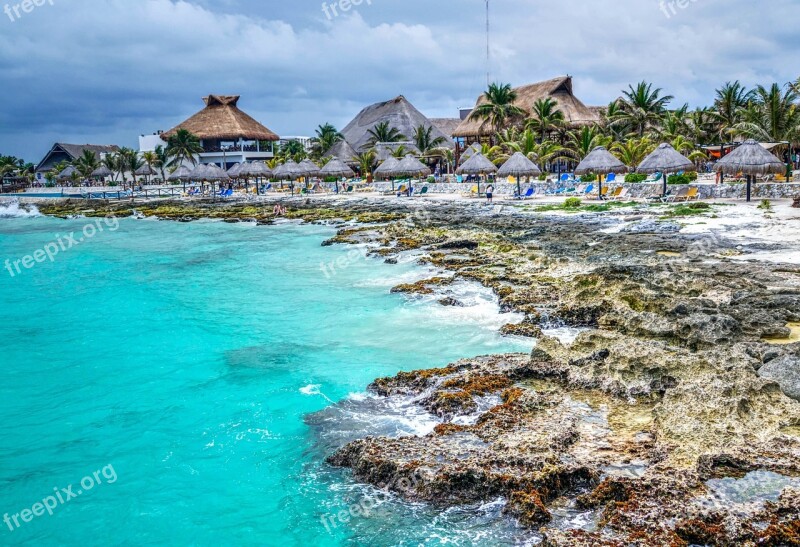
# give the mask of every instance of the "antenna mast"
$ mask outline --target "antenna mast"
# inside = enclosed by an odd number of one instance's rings
[[[487,86],[491,85],[491,76],[490,71],[491,67],[490,48],[490,9],[489,0],[485,0],[486,6],[486,64]]]

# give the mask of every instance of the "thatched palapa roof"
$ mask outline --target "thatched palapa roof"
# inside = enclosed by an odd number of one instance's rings
[[[454,143],[448,134],[444,133],[433,123],[408,101],[404,96],[401,95],[391,100],[374,104],[363,109],[341,132],[347,142],[357,151],[362,151],[369,148],[368,143],[371,137],[368,131],[372,129],[381,122],[388,122],[389,126],[398,129],[408,140],[413,136],[416,128],[422,125],[427,128],[433,126],[432,138],[443,137],[446,141],[445,146],[454,147]]]
[[[357,163],[353,159],[357,154],[349,144],[345,140],[341,140],[336,143],[323,154],[325,156],[332,156],[346,163]]]
[[[206,104],[205,108],[174,128],[162,134],[161,138],[165,141],[180,129],[186,129],[202,140],[234,140],[243,139],[247,140],[278,141],[279,136],[238,108],[239,96],[209,95],[203,99]]]
[[[413,156],[409,154],[394,167],[389,173],[390,175],[399,176],[427,176],[431,174],[430,168]]]
[[[668,143],[661,143],[637,168],[637,172],[649,174],[659,172],[665,173],[691,170],[695,167],[693,162],[681,154]]]
[[[542,172],[538,166],[523,154],[521,152],[517,152],[504,163],[498,171],[498,176],[505,177],[513,176],[518,178],[524,176],[539,176]]]
[[[777,157],[767,150],[755,140],[748,140],[715,164],[715,170],[726,174],[735,175],[739,173],[747,175],[783,174],[788,167]]]
[[[614,173],[616,174],[627,173],[628,169],[621,161],[608,151],[605,147],[599,146],[587,155],[575,169],[575,174],[580,175],[584,175],[592,173],[601,174],[607,174]]]
[[[563,112],[567,125],[571,127],[579,127],[600,122],[599,110],[588,107],[573,94],[572,76],[564,76],[541,82],[518,87],[513,90],[517,93],[516,106],[530,113],[534,104],[537,100],[550,97],[558,102],[557,109]],[[471,120],[468,116],[456,129],[452,134],[455,137],[475,137],[487,135],[494,130],[479,120]],[[476,107],[486,102],[485,95],[481,95],[476,103]]]
[[[352,177],[355,175],[354,171],[341,160],[338,158],[334,157],[320,171],[321,176],[348,177]]]
[[[497,172],[497,167],[488,159],[481,152],[476,153],[468,160],[456,170],[456,174],[479,175],[483,175]]]

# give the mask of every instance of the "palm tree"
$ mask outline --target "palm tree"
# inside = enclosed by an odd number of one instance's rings
[[[434,127],[431,125],[426,128],[422,123],[416,128],[412,139],[416,146],[422,154],[426,154],[433,149],[439,147],[447,142],[445,138],[440,136],[436,137],[433,137],[433,133]]]
[[[365,177],[372,173],[373,170],[377,163],[377,153],[372,149],[358,154],[353,158],[359,165],[361,175]]]
[[[509,125],[512,125],[523,118],[527,114],[524,110],[514,104],[517,98],[517,93],[512,89],[511,84],[496,84],[491,84],[483,96],[483,102],[477,106],[469,116],[470,121],[481,121],[481,129],[488,125],[490,129],[489,133],[493,134]]]
[[[707,143],[711,144],[721,142],[720,134],[715,111],[710,108],[698,108],[688,114],[689,132],[689,136],[692,141],[696,143]]]
[[[316,128],[316,136],[311,140],[312,144],[312,153],[315,157],[319,158],[335,144],[340,141],[344,140],[344,136],[330,123],[326,123]]]
[[[564,125],[565,118],[563,112],[558,109],[558,102],[550,97],[536,100],[532,107],[531,117],[526,121],[526,127],[538,133],[543,142],[551,132]]]
[[[714,113],[718,123],[717,131],[721,140],[727,140],[730,136],[732,130],[741,120],[742,111],[753,98],[753,91],[748,91],[738,80],[732,83],[728,82],[721,88],[716,91],[716,97],[714,105],[715,112]]]
[[[752,101],[742,112],[742,120],[734,126],[734,130],[745,137],[767,142],[795,141],[800,140],[800,109],[797,103],[800,96],[792,85],[787,85],[785,91],[775,82],[769,89],[759,85],[755,90]]]
[[[100,163],[95,152],[88,150],[83,150],[82,155],[73,161],[72,164],[74,166],[84,179],[88,179],[93,171],[99,167]]]
[[[368,134],[371,136],[368,143],[371,147],[378,143],[390,143],[406,141],[407,137],[396,128],[390,126],[390,121],[383,121],[375,125],[372,129],[368,130]]]
[[[390,152],[393,157],[397,159],[403,159],[409,152],[409,150],[405,147],[406,146],[401,144],[395,149]]]
[[[176,133],[168,138],[167,143],[167,153],[172,159],[170,166],[176,165],[179,166],[187,162],[195,166],[197,162],[195,156],[203,152],[204,150],[200,143],[199,138],[186,129],[178,129]]]
[[[141,158],[144,164],[148,166],[150,170],[154,170],[154,166],[158,163],[158,158],[154,151],[149,151],[142,153]],[[149,174],[148,176],[148,183],[149,181]]]
[[[280,157],[285,162],[291,160],[299,163],[307,157],[307,152],[303,144],[296,140],[289,140],[276,152],[276,156]]]
[[[112,173],[112,181],[116,182],[116,178],[120,171],[120,163],[121,157],[118,152],[108,154],[102,159],[101,164],[109,169]]]
[[[624,142],[616,142],[612,147],[612,152],[627,166],[634,170],[655,148],[655,144],[649,139],[644,137],[636,139],[634,138]]]
[[[628,125],[632,133],[640,138],[644,137],[646,131],[650,128],[659,124],[668,104],[674,97],[670,95],[661,96],[662,88],[653,89],[653,84],[643,81],[634,86],[629,86],[629,91],[623,91],[623,96],[619,111],[611,122],[612,125],[617,124]]]
[[[583,160],[592,150],[599,146],[609,147],[613,141],[613,137],[603,135],[596,124],[591,126],[584,126],[578,131],[569,132],[566,148],[569,152],[570,156],[579,161]]]
[[[166,170],[169,163],[169,155],[166,148],[162,145],[158,145],[155,149],[154,153],[155,157],[155,160],[153,164],[154,168],[160,172],[161,176],[162,182],[167,183]]]

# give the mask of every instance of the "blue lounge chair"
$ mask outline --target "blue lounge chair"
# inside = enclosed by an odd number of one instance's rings
[[[533,187],[531,187],[527,189],[527,190],[524,194],[518,197],[518,199],[523,200],[525,200],[533,197],[536,191]]]
[[[616,181],[616,174],[612,173],[607,174],[606,183],[611,183]]]
[[[594,185],[592,184],[590,184],[585,190],[583,193],[584,196],[586,196],[590,194],[594,191]]]

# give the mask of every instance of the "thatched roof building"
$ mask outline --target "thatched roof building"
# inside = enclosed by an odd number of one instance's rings
[[[369,148],[369,142],[371,138],[369,131],[382,122],[388,122],[389,126],[398,130],[408,139],[412,138],[417,127],[421,125],[426,128],[433,127],[432,138],[443,137],[446,141],[446,146],[455,146],[450,135],[443,132],[429,119],[410,103],[405,97],[401,95],[391,100],[374,104],[363,109],[341,132],[348,144],[356,151],[363,151]]]
[[[329,157],[330,156],[337,158],[345,163],[353,163],[353,159],[357,154],[349,144],[344,140],[340,140],[334,144],[331,148],[324,152],[323,156]]]
[[[513,90],[517,93],[516,105],[527,112],[531,112],[533,104],[540,99],[551,98],[558,102],[558,109],[563,113],[568,126],[575,128],[600,122],[599,108],[589,108],[573,94],[573,84],[571,76],[564,76],[546,81],[518,87]],[[451,133],[455,137],[478,137],[488,135],[493,129],[486,126],[479,120],[472,120],[468,117]],[[476,107],[486,102],[485,96],[481,95],[476,103]]]
[[[55,143],[53,146],[39,163],[36,168],[36,172],[44,173],[52,170],[53,166],[61,162],[71,162],[82,156],[84,151],[88,150],[94,153],[99,161],[107,154],[119,151],[119,147],[115,145],[92,145],[90,144],[78,145],[62,143]]]
[[[238,108],[239,96],[210,95],[203,98],[206,107],[176,127],[162,134],[161,138],[165,141],[180,129],[186,129],[204,141],[234,140],[261,141],[279,141],[279,136]]]

